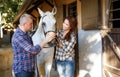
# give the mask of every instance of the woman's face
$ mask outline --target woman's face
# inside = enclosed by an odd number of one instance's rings
[[[70,24],[68,20],[69,19],[65,19],[63,23],[63,29],[64,31],[69,30],[71,29]]]

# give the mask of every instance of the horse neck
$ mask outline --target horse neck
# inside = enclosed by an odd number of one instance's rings
[[[42,19],[41,19],[37,29],[36,32],[37,33],[41,33],[42,35],[43,31],[42,24]]]

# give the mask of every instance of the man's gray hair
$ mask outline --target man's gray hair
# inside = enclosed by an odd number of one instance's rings
[[[19,20],[19,22],[20,24],[25,23],[27,22],[27,18],[29,18],[33,19],[33,17],[29,14],[25,13],[22,15],[21,16]]]

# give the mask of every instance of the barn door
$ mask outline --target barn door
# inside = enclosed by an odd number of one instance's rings
[[[110,46],[110,42],[108,38],[105,38],[104,41],[104,51],[106,52],[103,52],[103,59],[104,57],[103,61],[105,65],[104,67],[105,71],[104,70],[105,76],[106,77],[120,77],[119,71],[120,73],[120,66],[119,68],[120,62],[117,57],[114,53],[111,47]],[[109,20],[107,21],[109,21],[108,25],[110,29],[111,27],[111,32],[110,30],[109,34],[112,39],[120,49],[120,40],[119,42],[120,38],[120,0],[109,0],[110,2],[110,7],[109,16]],[[104,55],[105,53],[105,57]]]

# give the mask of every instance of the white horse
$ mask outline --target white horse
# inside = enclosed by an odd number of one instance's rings
[[[57,9],[54,7],[52,11],[53,12],[46,11],[48,12],[44,12],[38,8],[38,11],[41,16],[41,17],[38,27],[36,31],[32,37],[33,44],[36,45],[41,43],[45,38],[46,33],[50,32],[51,31],[55,31],[55,26],[56,20],[54,16],[56,13]],[[49,45],[50,44],[46,45],[46,47],[42,49],[38,55],[37,56],[37,65],[39,72],[40,77],[50,77],[50,73],[52,66],[54,51],[54,46],[50,47]]]

